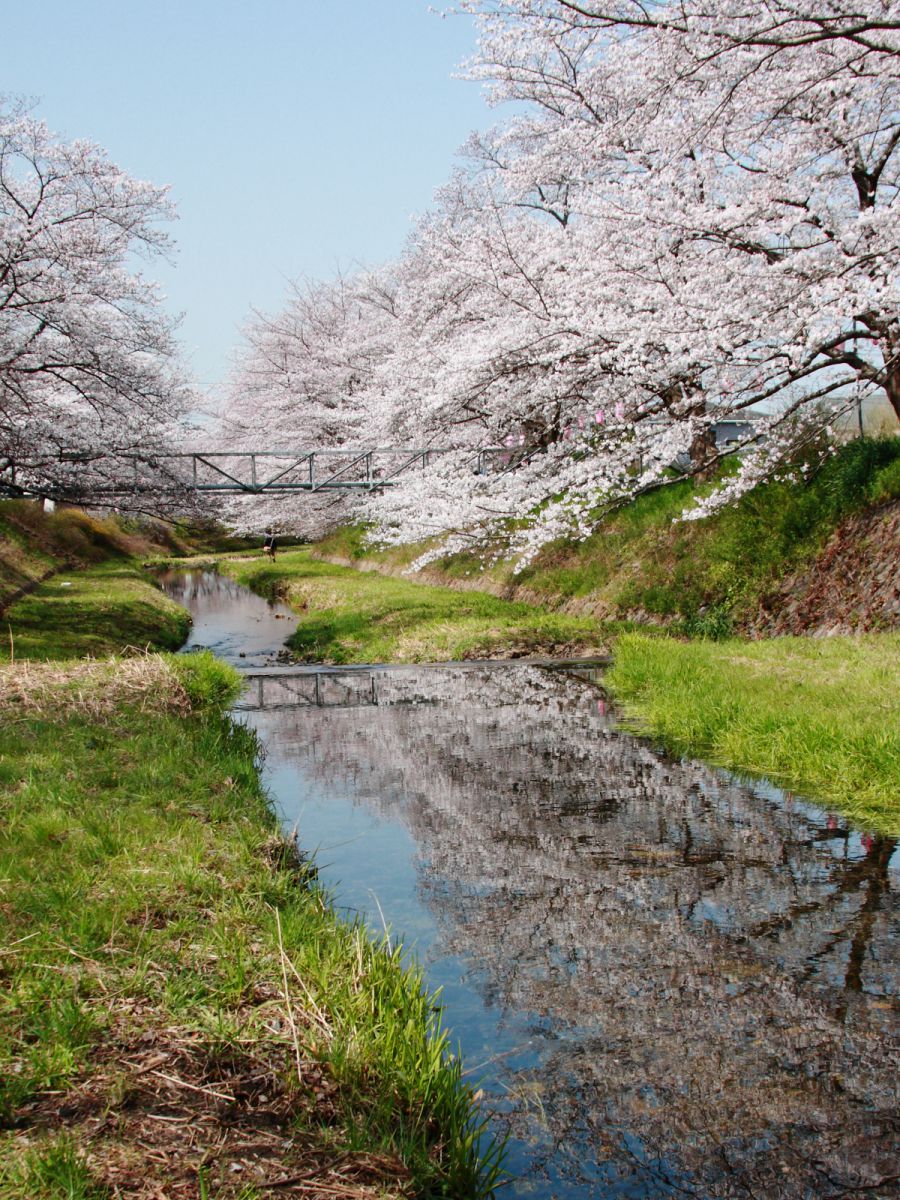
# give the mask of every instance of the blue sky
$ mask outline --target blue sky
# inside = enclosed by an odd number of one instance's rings
[[[494,119],[476,84],[451,78],[458,63],[474,51],[475,35],[470,18],[435,16],[426,0],[244,0],[156,0],[152,3],[123,0],[48,1],[5,6],[2,91],[37,99],[37,113],[64,136],[92,138],[133,176],[171,185],[181,219],[170,229],[179,244],[174,268],[154,264],[172,309],[183,313],[182,338],[188,360],[202,384],[213,384],[223,375],[251,306],[270,311],[280,306],[288,278],[326,277],[357,262],[375,264],[400,252],[413,215],[426,209],[452,167],[454,153],[472,128],[489,126]]]

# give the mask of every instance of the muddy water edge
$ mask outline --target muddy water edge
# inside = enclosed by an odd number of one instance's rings
[[[284,664],[282,647],[295,615],[212,571],[168,573],[163,586],[195,619],[188,648],[206,646],[248,674],[238,710],[266,745],[265,781],[286,827],[316,856],[320,877],[341,907],[360,913],[376,932],[386,926],[423,965],[429,986],[441,989],[446,1021],[500,1131],[510,1131],[507,1196],[562,1200],[608,1197],[891,1197],[900,1195],[898,1018],[900,857],[893,839],[856,832],[822,809],[763,785],[752,786],[691,760],[676,760],[616,728],[594,671],[561,671],[517,663],[376,668],[321,668]]]

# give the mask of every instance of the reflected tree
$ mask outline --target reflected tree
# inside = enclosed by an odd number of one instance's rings
[[[343,711],[267,714],[261,718],[274,755],[294,759],[320,784],[351,791],[358,802],[405,823],[418,844],[419,888],[440,929],[431,957],[459,957],[502,1023],[532,1042],[538,1058],[499,1058],[484,1083],[522,1141],[533,1145],[530,1174],[545,1172],[550,1195],[792,1196],[892,1195],[897,1185],[897,902],[893,839],[855,837],[790,797],[745,786],[692,761],[676,761],[613,728],[595,689],[579,679],[523,666],[500,671],[460,670],[387,672],[375,707]]]

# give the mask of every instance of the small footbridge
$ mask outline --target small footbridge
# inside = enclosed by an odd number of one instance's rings
[[[227,452],[219,451],[197,451],[168,457],[179,461],[179,472],[191,489],[202,492],[241,492],[253,494],[300,491],[317,492],[348,490],[373,490],[396,484],[400,475],[425,469],[440,457],[453,452],[448,448],[405,449],[386,448]],[[485,474],[504,469],[523,458],[522,448],[486,447],[467,454],[459,469],[464,473]]]
[[[408,448],[375,448],[231,450],[218,448],[183,451],[60,451],[59,464],[68,471],[77,489],[79,468],[92,479],[86,487],[92,497],[117,497],[171,489],[198,493],[258,495],[285,493],[326,493],[381,489],[395,485],[404,474],[426,469],[441,456],[461,453],[448,447]],[[464,452],[457,469],[466,474],[491,474],[520,464],[532,451],[518,447],[483,447]],[[0,456],[0,494],[13,495],[45,494],[31,484],[28,465]]]

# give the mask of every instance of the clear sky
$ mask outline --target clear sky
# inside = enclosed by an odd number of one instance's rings
[[[459,62],[475,50],[474,28],[468,17],[439,17],[426,0],[92,0],[46,0],[4,6],[2,91],[37,99],[37,114],[65,136],[94,139],[131,175],[170,185],[181,218],[170,228],[179,245],[174,267],[153,266],[173,310],[184,313],[182,338],[188,360],[202,385],[221,379],[251,306],[271,311],[281,306],[288,278],[328,277],[359,262],[377,264],[401,251],[413,215],[429,207],[434,190],[450,175],[454,153],[472,128],[485,128],[494,120],[476,84],[451,78]]]

